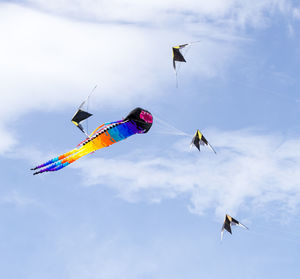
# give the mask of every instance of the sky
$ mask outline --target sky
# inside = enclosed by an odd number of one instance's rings
[[[300,2],[288,0],[193,0],[183,1],[109,0],[21,1],[0,1],[0,89],[1,99],[0,122],[0,270],[1,278],[61,279],[173,278],[257,278],[299,278],[300,238],[300,130],[297,117],[300,111],[299,54]],[[145,108],[154,115],[154,124],[148,133],[134,136],[82,158],[61,171],[33,176],[29,169],[73,148],[85,137],[70,121],[75,111],[96,84],[96,88],[89,101],[89,111],[93,114],[88,123],[89,132],[103,123],[122,119],[135,107]],[[178,65],[178,88],[172,64],[172,46],[198,41],[183,51],[187,62]],[[220,232],[226,212],[250,228],[233,228],[233,235],[226,233],[220,242]],[[204,146],[200,152],[195,148],[190,149],[191,138],[198,128],[217,151],[217,155]]]

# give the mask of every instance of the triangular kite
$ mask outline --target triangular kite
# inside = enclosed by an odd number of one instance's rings
[[[209,144],[207,140],[199,130],[197,128],[197,130],[192,140],[191,145],[191,146],[194,145],[200,152],[200,145],[204,145],[208,146],[216,155],[216,152],[213,147]]]
[[[221,241],[223,237],[224,230],[228,231],[231,235],[232,233],[231,226],[234,225],[236,225],[242,227],[246,229],[249,229],[244,225],[242,224],[238,221],[232,217],[230,215],[226,214],[224,222],[222,227],[221,234]]]

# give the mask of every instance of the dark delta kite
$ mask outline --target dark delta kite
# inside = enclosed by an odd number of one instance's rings
[[[81,124],[84,121],[93,115],[87,111],[85,111],[88,110],[88,108],[86,110],[84,109],[85,104],[87,104],[87,107],[88,107],[88,103],[89,99],[94,91],[97,87],[97,84],[92,90],[88,96],[81,104],[71,120],[73,124],[74,124],[88,137],[89,137],[87,132],[84,129]]]
[[[190,46],[194,44],[201,42],[199,41],[196,41],[192,42],[176,46],[172,47],[173,59],[173,67],[175,71],[177,77],[177,73],[176,62],[186,62],[185,58],[182,53],[182,49],[188,46]]]
[[[81,122],[82,122],[91,116],[92,116],[92,114],[88,112],[81,109],[81,108],[84,103],[82,103],[82,104],[76,112],[73,117],[71,121],[85,134],[88,136],[84,129],[83,128],[81,124]]]
[[[189,45],[190,44],[184,44],[182,45],[177,46],[173,47],[172,46],[173,56],[173,67],[176,72],[176,61],[179,62],[186,62],[185,58],[184,57],[180,51],[180,50]]]
[[[234,225],[236,225],[242,227],[246,229],[249,229],[244,225],[242,224],[238,221],[232,217],[230,215],[226,214],[224,222],[222,227],[221,234],[221,241],[223,237],[224,230],[228,231],[231,235],[232,233],[231,226]]]
[[[200,152],[200,145],[201,145],[205,146],[204,145],[208,146],[216,155],[216,152],[213,147],[209,144],[207,140],[199,130],[197,128],[197,130],[193,138],[191,144],[191,148],[194,145]]]
[[[195,41],[193,42],[187,43],[172,47],[173,61],[173,67],[175,72],[176,78],[176,86],[178,89],[178,80],[177,73],[179,69],[176,68],[176,63],[179,62],[186,62],[184,55],[183,57],[182,49],[188,46],[190,46],[199,42],[201,41]]]

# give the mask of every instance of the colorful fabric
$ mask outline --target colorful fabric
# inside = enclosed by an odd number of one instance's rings
[[[130,113],[124,120],[113,122],[107,123],[100,126],[84,141],[76,148],[70,151],[52,159],[32,169],[33,170],[37,170],[34,175],[45,172],[50,172],[59,170],[74,162],[80,158],[95,151],[104,147],[107,147],[117,142],[125,139],[135,134],[142,133],[146,133],[150,128],[152,124],[153,119],[151,114],[147,111],[137,108]]]

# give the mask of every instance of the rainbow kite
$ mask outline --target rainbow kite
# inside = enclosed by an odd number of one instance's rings
[[[151,127],[153,122],[153,118],[150,112],[140,108],[137,108],[132,111],[129,114],[124,120],[102,124],[84,141],[82,142],[74,149],[57,157],[50,160],[43,164],[37,166],[30,170],[38,170],[32,174],[34,175],[46,172],[50,172],[59,170],[74,162],[80,158],[86,155],[104,147],[107,147],[117,142],[125,139],[135,134],[147,133]]]

